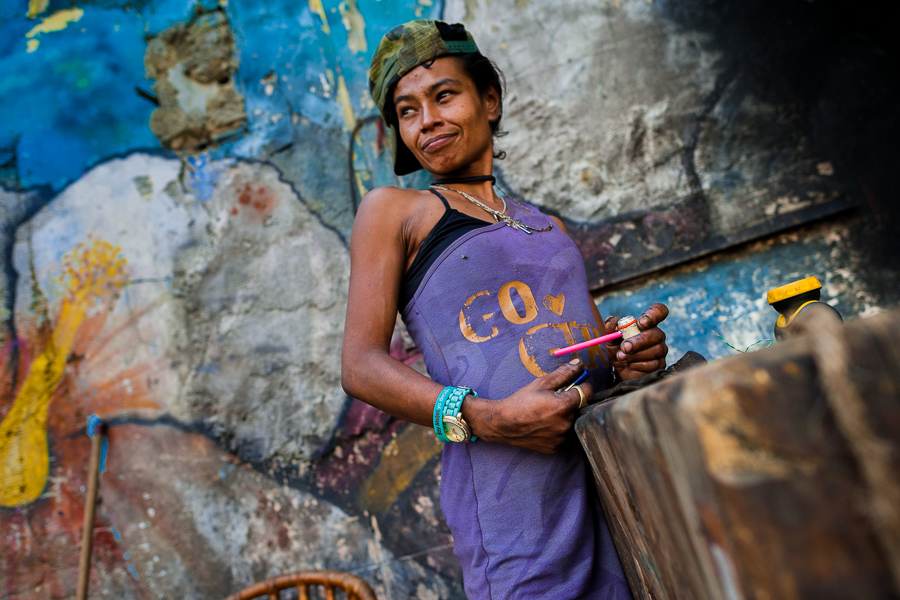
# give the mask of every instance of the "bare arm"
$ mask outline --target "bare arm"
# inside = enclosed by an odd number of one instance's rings
[[[390,188],[380,188],[368,194],[362,202],[354,224],[350,247],[351,269],[347,312],[342,351],[342,386],[346,392],[396,417],[430,427],[432,406],[443,387],[389,355],[389,348],[396,317],[400,283],[407,260],[407,251],[402,231],[408,216]]]
[[[369,193],[360,205],[351,237],[351,270],[347,313],[342,351],[342,386],[346,393],[394,416],[424,426],[431,427],[434,404],[443,387],[389,355],[389,347],[396,317],[400,284],[408,258],[404,230],[410,226],[409,204],[397,201],[398,190],[379,188]],[[583,366],[578,362],[565,365],[545,376],[534,380],[508,398],[494,400],[469,396],[463,404],[463,415],[476,436],[487,441],[505,443],[547,453],[554,453],[563,442],[575,418],[580,397],[575,389],[557,395],[556,390],[573,381]],[[593,392],[586,382],[581,388],[588,396]]]

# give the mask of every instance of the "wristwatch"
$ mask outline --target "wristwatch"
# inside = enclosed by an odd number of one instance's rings
[[[470,427],[463,417],[461,411],[462,403],[466,396],[470,394],[477,396],[476,392],[466,387],[447,387],[439,397],[435,409],[435,431],[439,440],[443,442],[463,442],[476,441],[477,437],[472,435]]]

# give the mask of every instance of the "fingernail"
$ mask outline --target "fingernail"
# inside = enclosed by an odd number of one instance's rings
[[[645,327],[649,327],[650,323],[649,317],[643,316],[638,320],[640,320],[640,324],[644,326]]]
[[[633,344],[629,342],[624,342],[622,345],[622,349],[626,352],[631,352],[633,348]]]
[[[573,359],[567,364],[574,366],[581,364],[581,362],[580,358],[577,357]]]
[[[620,361],[624,361],[627,357],[627,356],[624,352],[620,351],[617,353],[617,357]]]

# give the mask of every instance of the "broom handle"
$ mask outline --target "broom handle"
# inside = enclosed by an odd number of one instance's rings
[[[77,589],[77,600],[87,600],[92,549],[93,533],[99,483],[99,475],[104,429],[103,423],[95,425],[92,439],[87,493],[84,510],[84,517]]]

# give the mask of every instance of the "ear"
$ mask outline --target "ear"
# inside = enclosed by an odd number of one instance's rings
[[[502,113],[502,106],[499,92],[495,86],[491,86],[482,96],[482,100],[489,122],[493,123],[501,117]]]

